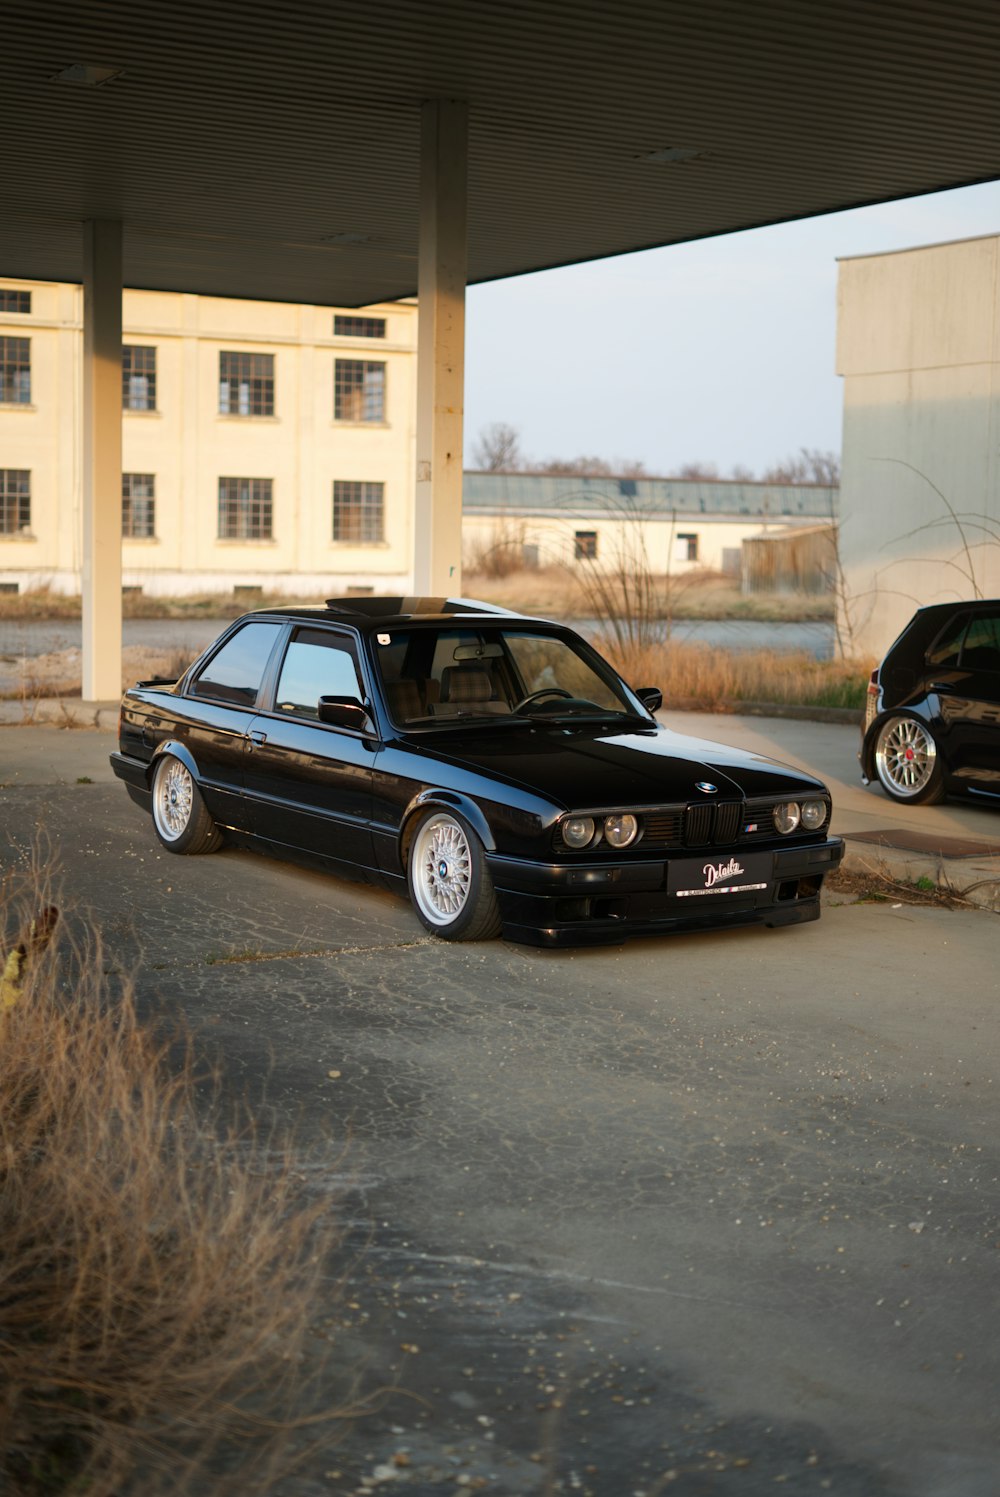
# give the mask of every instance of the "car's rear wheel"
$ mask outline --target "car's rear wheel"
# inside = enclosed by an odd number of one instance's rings
[[[468,941],[494,938],[500,932],[501,922],[496,897],[481,841],[459,815],[450,812],[430,811],[420,821],[411,843],[407,867],[408,888],[418,917],[428,930],[443,939]]]
[[[180,854],[197,854],[215,851],[222,843],[223,837],[206,808],[199,789],[187,767],[172,754],[164,754],[157,765],[153,780],[152,811],[155,830],[160,841],[169,851]]]
[[[885,792],[897,801],[928,804],[940,801],[944,795],[944,777],[933,733],[919,718],[904,713],[888,719],[879,729],[875,740],[874,759],[877,777]]]

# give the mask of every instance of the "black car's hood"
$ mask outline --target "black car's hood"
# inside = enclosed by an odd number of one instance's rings
[[[698,781],[709,781],[723,798],[780,795],[799,796],[822,789],[821,782],[804,772],[759,755],[676,733],[664,727],[626,731],[550,725],[520,728],[508,725],[434,737],[433,745],[425,740],[422,749],[444,762],[492,775],[542,796],[567,809],[622,805],[648,805],[680,802],[699,797]]]

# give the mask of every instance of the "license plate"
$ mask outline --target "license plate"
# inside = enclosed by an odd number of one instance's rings
[[[769,889],[773,868],[772,854],[757,854],[749,856],[730,856],[715,859],[708,857],[672,860],[667,867],[667,892],[679,898],[716,897],[737,897],[751,893],[760,893]]]

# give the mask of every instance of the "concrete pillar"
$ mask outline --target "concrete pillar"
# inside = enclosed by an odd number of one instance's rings
[[[83,518],[82,593],[82,695],[84,700],[116,700],[121,694],[122,613],[121,604],[122,366],[122,227],[119,221],[95,220],[84,224]]]
[[[465,295],[467,276],[467,240],[466,221],[468,110],[464,101],[430,100],[422,105],[418,293],[419,306],[415,533],[414,538],[414,588],[416,595],[454,596],[461,591],[461,553],[465,324]]]

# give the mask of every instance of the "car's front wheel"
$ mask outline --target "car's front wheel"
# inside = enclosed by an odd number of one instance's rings
[[[155,830],[162,844],[171,852],[193,854],[212,852],[221,846],[223,839],[205,805],[199,789],[187,767],[173,755],[165,753],[158,763],[154,774],[152,792],[152,811]]]
[[[930,729],[916,716],[904,714],[889,718],[878,730],[874,750],[874,760],[877,777],[885,792],[894,799],[903,802],[929,804],[940,801],[944,795],[944,777],[934,737]]]
[[[501,923],[497,901],[481,841],[464,821],[455,812],[431,811],[422,818],[413,837],[407,863],[408,888],[418,917],[428,930],[444,939],[469,941],[493,938],[500,933]]]

